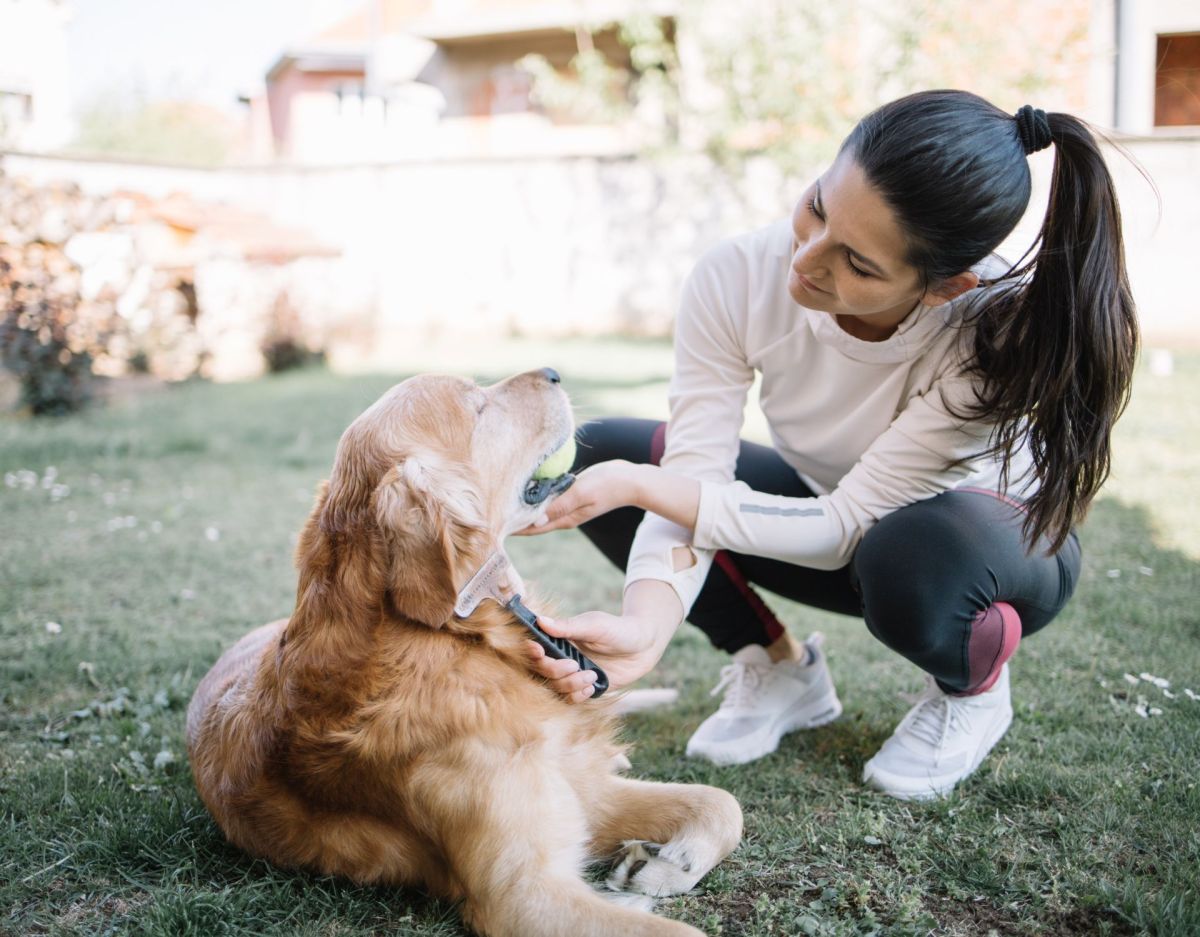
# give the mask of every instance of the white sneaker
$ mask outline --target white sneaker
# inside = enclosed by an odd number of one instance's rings
[[[711,695],[726,691],[719,709],[701,724],[687,743],[687,756],[706,759],[718,765],[741,764],[755,760],[775,751],[783,735],[794,730],[819,726],[836,719],[842,711],[822,649],[823,635],[815,632],[805,643],[810,652],[809,663],[803,664],[793,661],[772,662],[766,649],[758,645],[747,646],[734,654],[732,663],[722,668],[721,679]]]
[[[927,688],[878,753],[864,765],[863,782],[893,797],[909,800],[932,799],[949,793],[957,783],[973,773],[1012,723],[1012,712],[1008,670],[1006,664],[993,687],[985,693],[967,697],[947,695],[930,676]]]

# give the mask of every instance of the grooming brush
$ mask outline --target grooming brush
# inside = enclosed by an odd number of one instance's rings
[[[530,631],[533,638],[549,657],[556,659],[570,659],[576,661],[582,670],[591,670],[597,675],[592,699],[601,696],[608,687],[608,679],[603,670],[566,639],[549,635],[538,626],[536,614],[521,602],[521,595],[517,593],[505,601],[502,581],[517,577],[504,550],[497,550],[472,577],[460,592],[454,610],[455,615],[462,619],[468,617],[484,599],[490,598],[500,604],[515,617]]]

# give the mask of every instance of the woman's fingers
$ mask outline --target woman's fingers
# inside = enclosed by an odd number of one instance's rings
[[[544,676],[553,681],[570,678],[579,672],[579,665],[576,661],[569,659],[555,659],[547,657],[542,661],[538,663],[538,669]]]
[[[594,684],[596,680],[596,674],[592,671],[578,671],[565,677],[550,682],[553,689],[561,695],[569,698],[573,701],[578,701],[590,697],[594,692]]]
[[[583,613],[574,617],[566,619],[555,619],[544,616],[538,616],[538,625],[551,636],[566,638],[573,642],[602,643],[611,638],[610,616],[600,613]]]

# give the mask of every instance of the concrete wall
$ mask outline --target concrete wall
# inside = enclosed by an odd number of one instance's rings
[[[347,291],[374,296],[378,339],[372,352],[385,364],[388,346],[440,337],[516,333],[535,335],[624,333],[663,334],[670,330],[679,284],[703,251],[718,239],[785,216],[802,186],[782,179],[769,164],[752,164],[735,186],[701,157],[679,157],[660,164],[631,158],[583,158],[437,161],[318,169],[259,168],[204,170],[8,154],[0,156],[3,171],[42,181],[69,179],[94,192],[133,189],[159,196],[179,190],[265,212],[277,220],[303,226],[343,252]],[[1121,155],[1109,153],[1124,213],[1129,268],[1149,343],[1200,343],[1200,310],[1189,278],[1200,246],[1200,138],[1127,140],[1126,146],[1154,180],[1161,195],[1161,210],[1152,188]],[[1012,256],[1021,254],[1040,224],[1052,151],[1033,157],[1037,186],[1030,213],[1004,248]]]

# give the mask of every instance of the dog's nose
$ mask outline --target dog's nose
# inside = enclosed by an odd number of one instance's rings
[[[541,374],[552,384],[557,384],[561,383],[561,378],[557,371],[550,367],[541,368]]]

